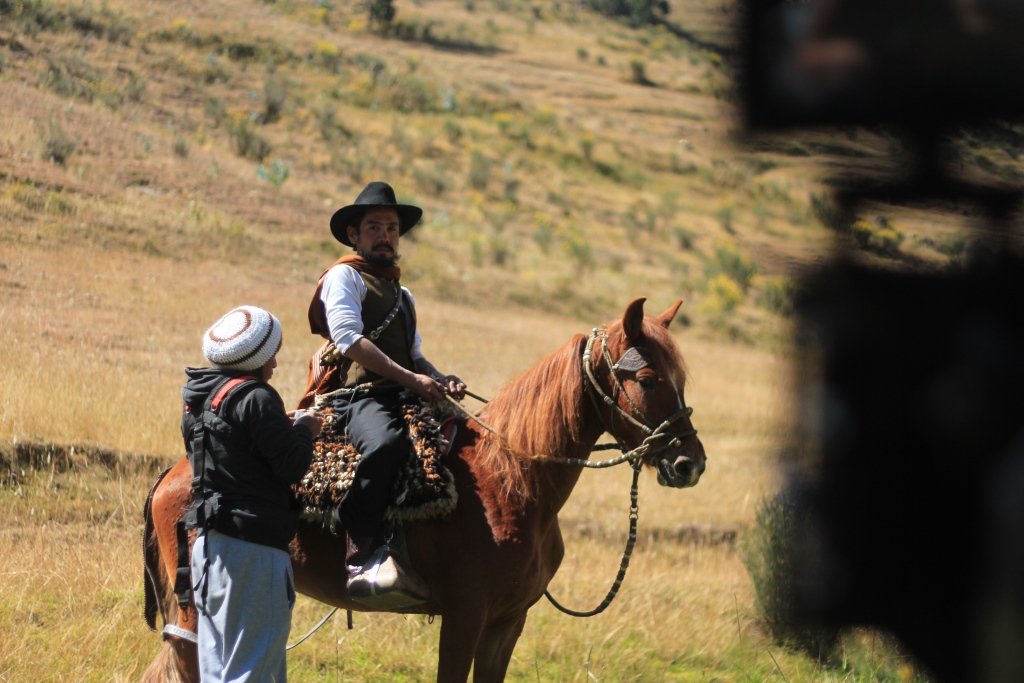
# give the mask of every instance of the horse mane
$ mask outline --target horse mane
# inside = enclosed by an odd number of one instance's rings
[[[577,333],[565,346],[549,355],[501,388],[488,404],[481,417],[497,434],[485,431],[477,446],[477,458],[483,467],[495,475],[505,496],[521,501],[532,497],[536,483],[530,474],[529,461],[539,456],[561,454],[579,441],[584,393],[581,359],[586,337]]]

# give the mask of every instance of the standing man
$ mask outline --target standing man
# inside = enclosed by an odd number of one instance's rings
[[[261,308],[243,305],[225,314],[203,334],[203,354],[212,367],[186,369],[187,380],[182,393],[185,404],[180,426],[193,471],[192,503],[185,517],[186,527],[198,530],[191,557],[191,585],[198,615],[198,661],[202,682],[267,681],[282,683],[286,680],[286,644],[296,594],[288,546],[296,532],[299,513],[290,488],[308,471],[313,455],[313,440],[321,428],[320,418],[309,413],[290,419],[279,394],[268,383],[277,365],[276,356],[283,340],[279,319]]]
[[[423,356],[416,320],[415,303],[409,290],[400,285],[399,239],[421,219],[421,208],[397,203],[393,188],[385,182],[370,182],[352,204],[336,210],[330,222],[333,236],[356,253],[343,256],[320,277],[308,311],[311,330],[332,342],[344,358],[330,386],[320,389],[346,388],[332,403],[360,457],[353,483],[336,511],[348,534],[346,558],[349,593],[353,600],[393,592],[415,600],[425,597],[417,580],[395,564],[388,549],[392,531],[384,521],[398,469],[407,461],[411,447],[402,416],[400,394],[407,391],[429,401],[441,401],[446,393],[461,399],[466,385],[455,375],[443,375]]]

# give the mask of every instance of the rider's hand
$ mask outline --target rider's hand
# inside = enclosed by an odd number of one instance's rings
[[[464,382],[455,375],[448,375],[439,379],[439,380],[446,393],[460,400],[465,397],[466,386]]]
[[[438,401],[443,400],[445,392],[441,383],[425,374],[414,374],[410,383],[405,387],[422,398],[433,401]]]

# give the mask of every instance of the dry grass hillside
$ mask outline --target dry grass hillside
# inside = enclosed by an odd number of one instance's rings
[[[584,624],[536,607],[509,675],[513,680],[895,680],[915,677],[887,645],[851,645],[837,669],[775,650],[759,628],[750,584],[735,547],[761,501],[780,485],[775,462],[792,425],[791,303],[795,280],[843,243],[874,262],[938,268],[962,258],[970,239],[962,213],[872,205],[841,231],[822,176],[835,170],[897,173],[899,139],[885,129],[829,131],[751,140],[742,136],[735,82],[737,5],[730,0],[673,0],[666,24],[638,26],[604,17],[576,1],[472,0],[396,1],[397,15],[388,30],[370,23],[364,3],[318,0],[244,1],[0,0],[0,437],[5,441],[0,482],[3,543],[14,549],[0,563],[0,681],[25,680],[55,641],[89,643],[94,653],[57,653],[43,680],[135,680],[157,647],[142,621],[136,523],[152,467],[124,467],[87,454],[113,452],[170,462],[181,450],[177,425],[183,366],[201,364],[198,336],[220,313],[241,302],[268,307],[285,323],[285,342],[275,383],[289,404],[298,398],[315,341],[307,332],[305,308],[317,275],[343,251],[328,231],[329,216],[371,180],[389,180],[404,200],[425,207],[424,222],[403,239],[403,280],[417,295],[427,355],[486,395],[574,334],[615,318],[634,297],[646,296],[652,313],[685,298],[676,333],[693,375],[686,394],[709,455],[708,475],[694,491],[670,492],[645,479],[640,520],[646,531],[618,614]],[[327,639],[292,658],[296,680],[422,680],[431,676],[436,624],[385,615],[348,633],[337,623]],[[628,502],[627,474],[585,477],[563,516],[571,549],[556,588],[581,603],[603,594],[617,561]],[[1011,183],[1021,178],[1019,131],[1008,125],[998,134],[954,133],[950,144],[964,176]],[[70,620],[84,613],[100,615],[109,626],[97,632]],[[296,630],[319,617],[320,607],[300,602]],[[56,539],[63,573],[40,551]],[[398,631],[406,644],[385,654],[381,643]],[[82,456],[59,466],[72,444]]]

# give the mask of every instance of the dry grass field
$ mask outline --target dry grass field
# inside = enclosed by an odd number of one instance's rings
[[[882,635],[859,631],[844,638],[836,661],[824,664],[774,644],[759,622],[753,589],[738,549],[760,503],[783,483],[778,461],[795,424],[791,307],[794,282],[840,244],[854,245],[863,259],[928,267],[957,261],[969,241],[960,215],[871,206],[842,237],[833,232],[822,171],[843,162],[886,173],[896,139],[879,129],[745,143],[739,140],[732,53],[736,6],[725,0],[673,0],[670,28],[616,22],[574,2],[536,3],[514,0],[398,2],[396,24],[388,34],[370,27],[362,3],[294,0],[255,2],[0,0],[0,384],[0,681],[135,681],[159,647],[142,620],[141,505],[157,471],[180,456],[179,395],[184,366],[201,364],[200,332],[226,309],[243,302],[267,307],[282,319],[286,336],[274,382],[289,405],[297,401],[315,340],[307,332],[305,309],[316,277],[342,252],[327,230],[329,215],[374,178],[392,181],[403,199],[425,207],[425,221],[403,240],[403,279],[417,295],[426,355],[485,396],[576,334],[617,317],[632,298],[645,295],[654,314],[679,297],[686,300],[676,334],[692,375],[686,394],[709,457],[707,474],[695,490],[669,491],[641,478],[640,539],[622,592],[605,615],[573,620],[543,602],[533,609],[508,674],[513,681],[910,681],[924,678]],[[289,656],[289,675],[295,681],[423,681],[433,676],[438,628],[423,617],[357,615],[351,631],[341,614]],[[587,471],[563,513],[568,555],[551,588],[563,602],[586,609],[599,602],[615,574],[627,526],[629,475],[627,470]],[[965,173],[1019,178],[1014,148],[967,136],[957,141]],[[327,612],[323,605],[301,598],[292,627],[296,638]]]

